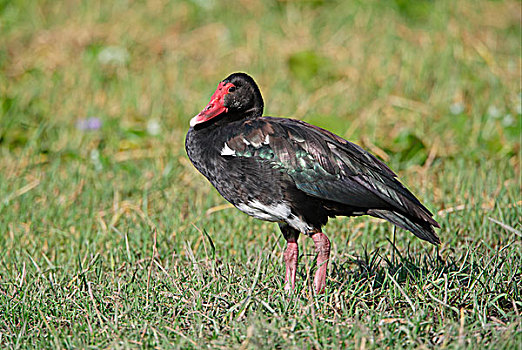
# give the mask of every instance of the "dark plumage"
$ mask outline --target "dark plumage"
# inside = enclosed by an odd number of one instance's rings
[[[195,166],[216,188],[225,198],[239,209],[254,217],[265,220],[279,222],[282,231],[289,244],[285,256],[287,267],[287,288],[293,288],[297,261],[297,238],[300,232],[309,235],[315,240],[318,251],[318,261],[323,264],[316,273],[315,287],[318,292],[323,291],[329,252],[329,241],[321,231],[321,227],[327,222],[329,217],[369,215],[387,220],[400,227],[410,231],[420,238],[435,244],[441,243],[433,228],[439,226],[428,209],[422,205],[416,197],[398,181],[395,174],[382,162],[361,148],[326,130],[298,120],[267,117],[262,117],[263,101],[260,91],[252,78],[242,73],[234,73],[221,82],[207,107],[193,119],[186,140],[187,154]]]

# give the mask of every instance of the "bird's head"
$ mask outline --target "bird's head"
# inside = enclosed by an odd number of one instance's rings
[[[263,110],[263,100],[259,89],[253,78],[244,73],[234,73],[219,83],[217,88],[206,107],[201,112],[191,119],[190,124],[191,127],[202,127],[219,122],[224,122],[224,123],[241,119],[261,117]]]

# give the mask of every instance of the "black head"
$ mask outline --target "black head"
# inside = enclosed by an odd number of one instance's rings
[[[198,115],[191,119],[190,124],[193,127],[200,124],[212,124],[218,121],[227,122],[242,119],[250,119],[262,116],[264,105],[260,90],[254,80],[248,75],[244,73],[234,73],[220,82],[209,103]]]

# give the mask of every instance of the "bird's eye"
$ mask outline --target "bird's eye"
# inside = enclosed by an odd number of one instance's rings
[[[230,92],[234,92],[236,89],[236,87],[235,86],[231,86],[228,90],[229,94]]]

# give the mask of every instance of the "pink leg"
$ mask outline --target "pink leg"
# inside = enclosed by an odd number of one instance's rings
[[[284,254],[284,258],[286,266],[285,284],[284,289],[291,292],[295,287],[296,274],[298,261],[298,245],[295,239],[292,238],[287,240],[287,247]]]
[[[279,225],[284,237],[287,242],[287,246],[284,254],[285,266],[286,264],[285,284],[284,289],[291,292],[295,287],[296,273],[297,269],[299,252],[298,247],[297,241],[299,236],[299,232],[285,223],[280,223]]]
[[[314,281],[314,288],[316,293],[319,294],[323,293],[326,285],[326,279],[328,262],[330,254],[330,242],[328,238],[325,234],[321,232],[317,232],[311,236],[315,244],[317,255],[317,270],[315,274]]]

